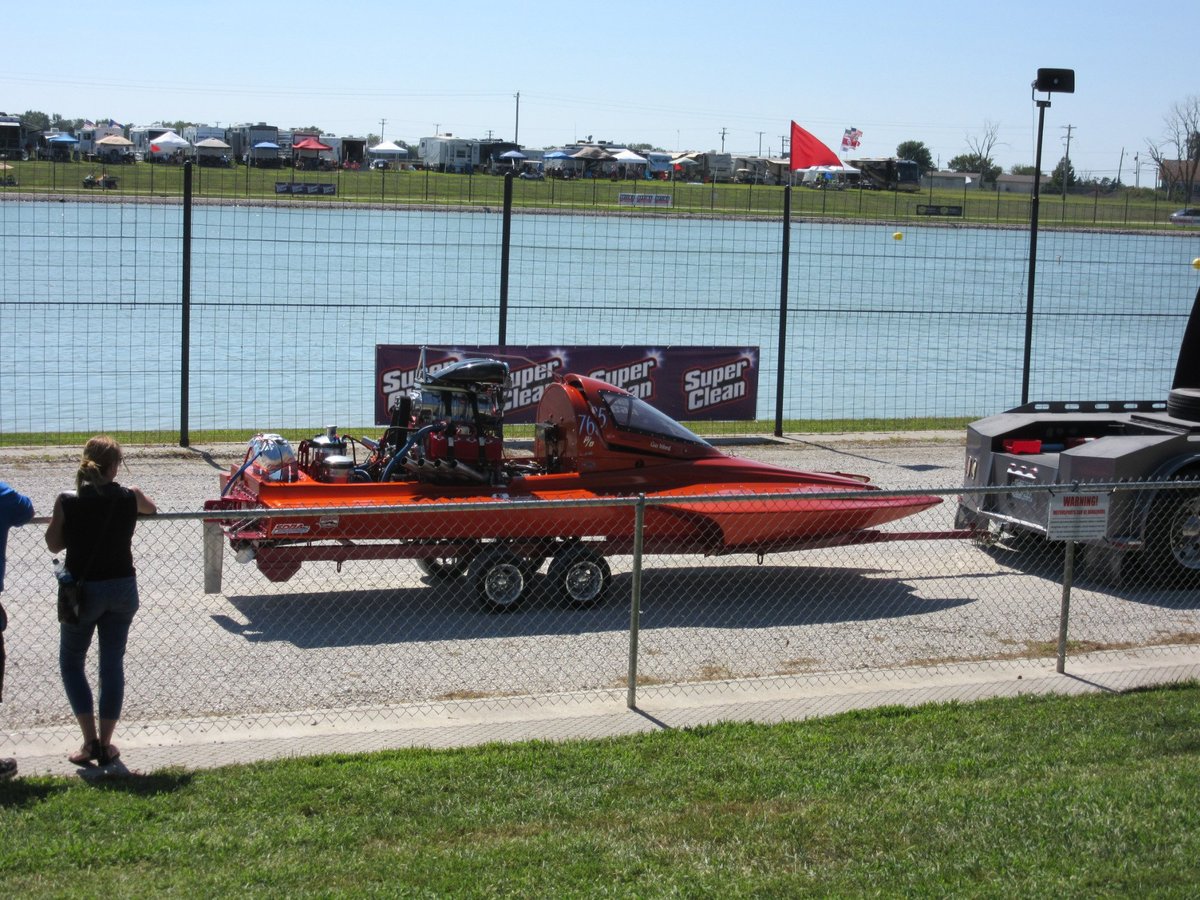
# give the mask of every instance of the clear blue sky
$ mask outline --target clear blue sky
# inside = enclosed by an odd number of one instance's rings
[[[1172,104],[1200,94],[1196,44],[1200,29],[1200,2],[1148,6],[1112,0],[904,5],[869,0],[839,4],[697,2],[487,2],[346,3],[298,1],[278,3],[71,2],[53,4],[9,3],[3,13],[6,49],[0,60],[0,109],[10,113],[38,110],[71,118],[113,118],[127,125],[183,120],[212,124],[263,121],[286,128],[316,125],[329,134],[376,135],[412,142],[437,130],[465,136],[513,139],[520,92],[519,142],[537,149],[587,137],[680,150],[720,149],[731,151],[778,155],[792,118],[837,150],[845,127],[863,130],[862,155],[891,155],[902,140],[921,140],[943,166],[993,123],[999,127],[993,159],[1004,168],[1034,160],[1037,114],[1029,88],[1038,67],[1074,68],[1078,93],[1054,96],[1046,115],[1043,168],[1049,171],[1062,156],[1068,125],[1076,173],[1114,177],[1125,149],[1122,179],[1133,184],[1132,155],[1164,135],[1164,119]]]

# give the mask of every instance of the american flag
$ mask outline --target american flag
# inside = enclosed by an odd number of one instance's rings
[[[862,131],[853,127],[845,129],[843,136],[841,147],[843,151],[855,149],[859,147],[863,133]]]

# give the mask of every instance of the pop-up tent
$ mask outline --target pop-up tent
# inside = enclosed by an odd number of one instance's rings
[[[379,158],[394,159],[408,155],[408,151],[404,148],[390,141],[384,141],[367,149],[368,154]]]
[[[170,155],[174,153],[191,149],[193,145],[173,131],[168,131],[151,140],[150,150],[153,155],[159,156]]]

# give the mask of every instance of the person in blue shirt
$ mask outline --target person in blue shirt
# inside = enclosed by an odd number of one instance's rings
[[[8,531],[13,527],[19,527],[29,522],[34,514],[33,504],[29,498],[12,489],[7,483],[0,481],[0,595],[3,592]],[[2,700],[5,656],[3,633],[7,625],[7,617],[2,604],[0,604],[0,700]],[[0,781],[12,778],[17,772],[17,761],[11,758],[1,758],[0,763]]]

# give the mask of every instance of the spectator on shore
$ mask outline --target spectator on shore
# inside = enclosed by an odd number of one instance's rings
[[[123,487],[115,481],[123,457],[119,443],[105,435],[93,437],[85,444],[74,490],[58,495],[45,538],[51,552],[66,551],[66,567],[73,578],[86,584],[86,595],[78,622],[60,624],[60,671],[68,699],[84,736],[81,749],[67,758],[74,764],[83,766],[95,761],[104,767],[121,755],[111,740],[122,709],[125,685],[123,664],[129,630],[139,602],[131,544],[138,514],[151,515],[157,506],[137,487]],[[92,693],[85,671],[86,658],[94,633],[99,633],[99,728]]]

